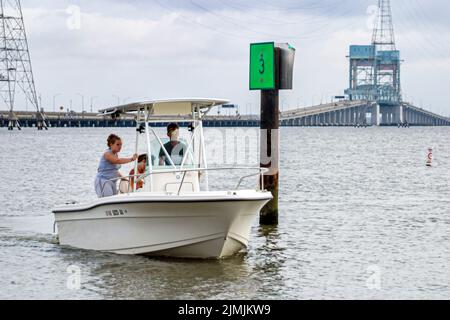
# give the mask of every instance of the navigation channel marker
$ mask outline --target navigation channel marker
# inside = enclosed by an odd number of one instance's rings
[[[250,90],[271,90],[276,88],[275,71],[275,46],[274,41],[270,43],[259,43],[251,44],[250,49]]]

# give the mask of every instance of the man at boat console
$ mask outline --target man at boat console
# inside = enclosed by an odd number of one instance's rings
[[[164,144],[165,151],[162,147],[159,154],[159,166],[165,166],[163,165],[170,166],[171,164],[170,159],[171,159],[175,165],[181,165],[184,155],[186,151],[186,145],[179,140],[179,125],[176,123],[170,123],[167,128],[167,136],[169,137],[170,141]],[[169,154],[170,160],[167,156]],[[165,150],[167,151],[167,155],[166,154]]]

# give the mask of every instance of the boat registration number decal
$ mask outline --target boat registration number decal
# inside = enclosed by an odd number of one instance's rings
[[[127,210],[117,209],[119,210],[112,210],[106,211],[106,215],[107,217],[120,216],[125,216],[123,215],[127,214]]]

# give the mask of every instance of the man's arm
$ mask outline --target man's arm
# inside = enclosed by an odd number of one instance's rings
[[[165,165],[165,159],[166,157],[163,149],[161,147],[159,155],[159,166],[161,166]]]

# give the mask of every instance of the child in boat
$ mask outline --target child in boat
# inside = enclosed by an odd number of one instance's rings
[[[145,173],[147,164],[147,158],[148,160],[147,154],[143,154],[138,157],[138,175],[141,175]],[[135,175],[135,169],[132,169],[129,174],[130,178],[130,189],[134,191],[134,177],[131,177]],[[137,182],[137,190],[141,189],[144,186],[144,182],[145,181],[141,180]]]

